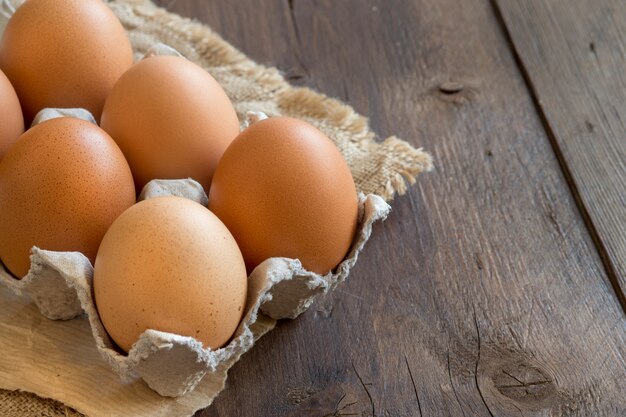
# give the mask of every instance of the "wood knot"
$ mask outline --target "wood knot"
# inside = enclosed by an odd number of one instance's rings
[[[301,82],[306,78],[307,78],[306,72],[301,68],[291,68],[286,73],[285,71],[284,76],[288,81],[298,83],[296,82]]]
[[[441,83],[439,86],[439,90],[443,93],[448,95],[460,93],[464,89],[464,85],[462,83],[454,81],[448,81]]]
[[[547,370],[543,369],[540,365],[518,360],[511,363],[502,363],[498,366],[494,367],[490,375],[493,385],[497,392],[508,399],[513,401],[519,408],[530,410],[535,410],[547,408],[552,406],[556,398],[558,390],[554,379]]]
[[[475,94],[475,89],[471,86],[458,81],[449,80],[440,83],[435,87],[432,90],[440,100],[457,105],[462,105],[470,101]]]
[[[494,380],[494,384],[501,394],[512,399],[523,401],[534,401],[543,399],[551,395],[556,391],[553,380],[542,370],[533,366],[522,364],[511,366],[507,366],[502,368],[500,373],[495,376]]]

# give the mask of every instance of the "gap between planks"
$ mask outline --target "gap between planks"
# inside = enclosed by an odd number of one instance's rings
[[[554,131],[539,100],[537,89],[516,47],[498,4],[496,0],[489,0],[494,12],[497,22],[512,53],[517,66],[527,87],[535,109],[545,131],[569,189],[575,201],[578,210],[591,237],[617,300],[626,315],[626,294],[622,291],[618,277],[605,246],[586,206],[566,160],[556,138]]]

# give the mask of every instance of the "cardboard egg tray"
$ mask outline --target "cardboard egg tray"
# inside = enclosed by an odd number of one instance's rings
[[[305,270],[297,259],[271,258],[259,265],[248,278],[248,291],[245,313],[229,344],[217,350],[204,349],[202,343],[193,338],[154,330],[145,331],[127,354],[120,351],[106,333],[95,306],[93,291],[93,267],[87,257],[78,252],[55,252],[32,247],[31,266],[27,275],[21,280],[16,279],[0,264],[0,282],[18,294],[30,297],[34,301],[42,315],[53,320],[70,320],[86,313],[95,343],[103,359],[127,383],[140,376],[155,391],[164,396],[177,397],[191,392],[203,378],[211,378],[211,385],[217,387],[215,395],[224,387],[228,369],[264,334],[273,328],[276,320],[296,317],[307,309],[318,295],[325,293],[347,277],[370,234],[373,222],[386,218],[391,208],[381,197],[360,195],[357,233],[348,256],[334,271],[324,276]],[[192,179],[175,180],[153,180],[140,192],[139,201],[167,195],[182,196],[207,207],[208,199],[201,185]],[[82,109],[44,109],[35,118],[34,125],[56,117],[75,117],[96,123],[90,113]],[[264,114],[250,113],[248,123],[264,118]]]
[[[174,397],[184,395],[194,389],[203,378],[210,378],[219,389],[216,393],[223,388],[228,370],[260,337],[273,328],[276,320],[296,317],[306,310],[318,296],[327,292],[347,277],[371,233],[373,223],[386,217],[391,207],[380,197],[373,195],[361,196],[359,204],[359,223],[356,236],[349,254],[333,273],[323,276],[305,270],[297,259],[271,258],[259,265],[248,278],[248,295],[244,317],[229,344],[217,350],[204,349],[201,343],[193,338],[152,330],[145,331],[127,355],[118,351],[104,329],[95,306],[93,294],[93,267],[85,256],[77,252],[54,252],[33,247],[30,272],[21,280],[17,280],[2,267],[0,271],[0,282],[19,294],[31,297],[43,315],[52,320],[68,320],[86,313],[90,324],[94,340],[102,357],[121,378],[129,381],[139,376],[154,390],[162,395]],[[146,199],[162,195],[179,195],[206,205],[206,196],[197,181],[187,180],[156,180],[149,183],[141,194]]]

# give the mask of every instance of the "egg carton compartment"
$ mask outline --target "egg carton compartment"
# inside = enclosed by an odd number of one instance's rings
[[[104,329],[95,306],[93,292],[93,267],[85,256],[76,252],[56,252],[32,248],[30,272],[19,281],[4,269],[0,269],[0,281],[17,293],[31,297],[43,315],[51,319],[70,319],[86,313],[96,345],[103,358],[124,381],[131,381],[139,377],[161,395],[175,397],[187,394],[204,378],[209,378],[213,396],[217,395],[224,387],[228,369],[263,335],[274,327],[276,320],[296,317],[306,310],[320,294],[324,294],[346,279],[371,233],[373,223],[387,217],[391,207],[380,197],[375,195],[360,196],[358,229],[351,249],[347,257],[333,272],[323,276],[305,270],[297,259],[271,258],[259,265],[248,278],[248,293],[245,314],[231,341],[224,347],[216,350],[204,349],[201,343],[193,338],[152,330],[145,331],[127,355],[120,353]],[[153,180],[141,192],[141,200],[165,195],[183,196],[206,206],[207,197],[199,184],[191,179],[181,180]]]

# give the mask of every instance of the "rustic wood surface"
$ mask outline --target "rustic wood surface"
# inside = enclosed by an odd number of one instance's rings
[[[561,161],[571,186],[582,207],[590,230],[603,257],[608,275],[614,282],[626,310],[626,108],[626,6],[623,0],[497,0],[498,4],[530,88],[535,98],[558,156]]]
[[[611,260],[620,259],[619,232],[603,235],[605,228],[624,226],[607,219],[614,203],[588,203],[602,178],[610,185],[621,172],[578,161],[563,173],[580,148],[589,150],[607,134],[619,139],[615,115],[607,122],[597,108],[587,119],[579,114],[573,124],[558,121],[586,95],[571,94],[556,85],[535,100],[515,57],[496,9],[488,0],[264,0],[161,0],[163,7],[206,23],[255,60],[281,68],[294,84],[309,86],[346,101],[371,119],[372,127],[384,137],[393,133],[433,152],[438,169],[422,177],[406,196],[395,199],[390,219],[378,227],[349,280],[297,320],[282,322],[231,370],[227,388],[201,416],[621,416],[626,413],[626,319],[604,264],[593,237],[614,250]],[[563,149],[582,119],[594,124],[593,141],[581,141],[568,152]],[[508,20],[517,20],[518,32],[530,39],[533,14],[515,12],[511,0]],[[564,71],[542,69],[540,89]],[[600,55],[621,54],[621,50],[612,51],[594,38]],[[584,222],[587,209],[596,227],[591,233]],[[581,80],[572,77],[573,87],[588,88]],[[554,121],[546,131],[543,115]],[[528,41],[521,48],[539,48]],[[553,110],[537,108],[543,102]],[[611,164],[623,164],[617,155]]]

